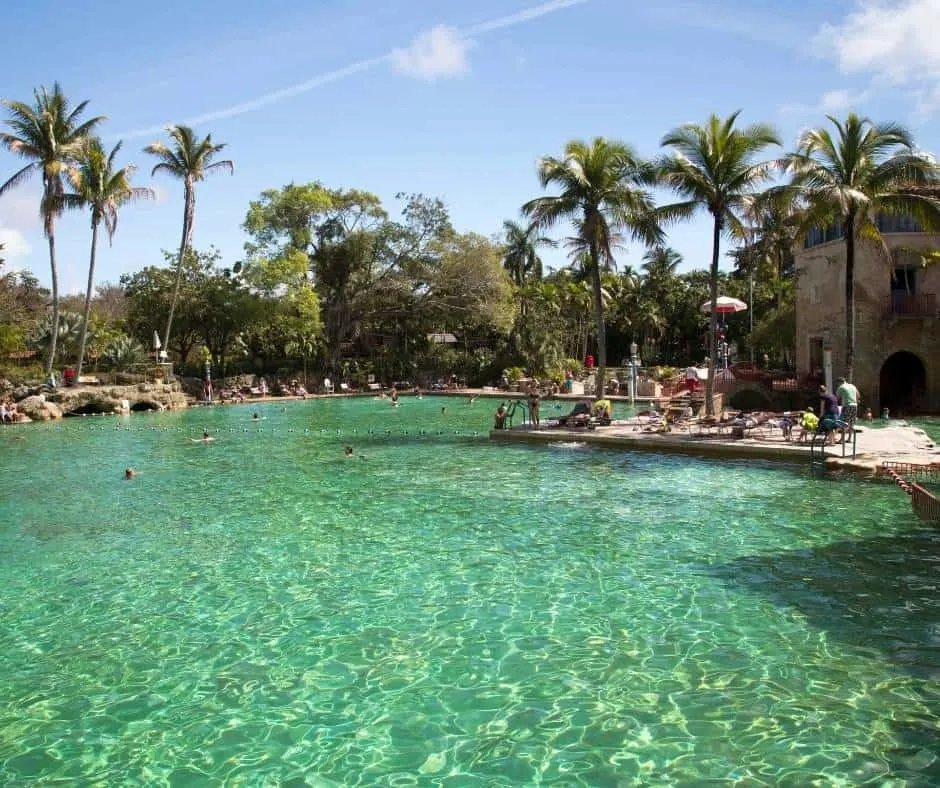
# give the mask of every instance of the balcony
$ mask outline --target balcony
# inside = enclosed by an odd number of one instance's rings
[[[893,293],[886,299],[886,317],[891,318],[931,318],[936,316],[937,312],[936,294],[932,293],[911,294],[903,293]]]

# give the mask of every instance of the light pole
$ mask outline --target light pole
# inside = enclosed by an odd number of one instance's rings
[[[755,364],[755,350],[753,338],[754,322],[754,314],[753,305],[754,301],[753,288],[754,283],[753,270],[749,271],[749,298],[748,307],[750,324],[749,328],[748,343],[750,346],[750,362],[753,368]]]
[[[637,392],[637,368],[639,364],[639,360],[637,356],[638,348],[636,342],[631,342],[630,347],[630,355],[629,386],[630,402],[631,406],[635,404],[635,400]]]

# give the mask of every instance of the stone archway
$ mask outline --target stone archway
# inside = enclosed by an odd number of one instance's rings
[[[926,371],[923,363],[917,355],[907,351],[899,351],[888,357],[883,364],[880,373],[880,409],[889,408],[892,417],[902,416],[918,410],[924,400],[926,393]]]

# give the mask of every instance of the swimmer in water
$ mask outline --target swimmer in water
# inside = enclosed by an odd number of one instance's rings
[[[196,439],[190,438],[191,442],[202,443],[210,443],[215,441],[215,438],[211,436],[208,431],[204,431],[201,439]]]
[[[129,480],[133,479],[136,475],[135,469],[129,467],[124,470],[124,479]]]
[[[344,455],[347,459],[352,457],[354,452],[353,453],[353,448],[350,446],[346,446],[344,450]]]

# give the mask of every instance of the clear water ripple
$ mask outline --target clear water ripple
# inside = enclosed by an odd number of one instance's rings
[[[0,432],[0,784],[575,786],[742,784],[747,785],[930,785],[940,783],[940,623],[936,590],[940,537],[921,528],[893,487],[812,477],[802,468],[591,450],[540,450],[489,443],[490,405],[427,398],[392,410],[382,400],[319,401],[209,409],[114,420],[91,418]],[[213,446],[191,443],[205,425],[219,437]],[[141,471],[130,483],[120,479],[128,464]],[[250,422],[253,408],[265,417],[261,427]]]

